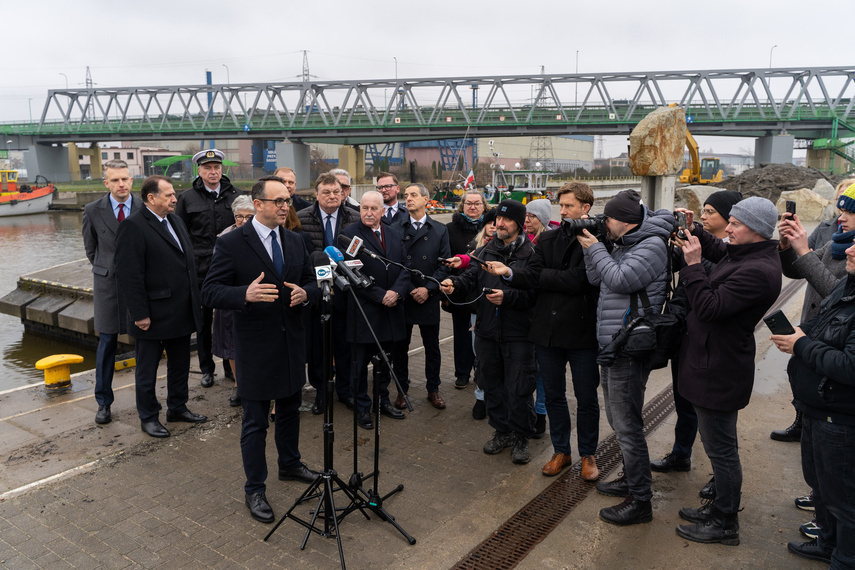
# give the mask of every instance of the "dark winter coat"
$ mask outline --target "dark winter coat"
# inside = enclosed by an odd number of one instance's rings
[[[531,322],[531,310],[534,306],[536,296],[534,291],[511,288],[506,281],[483,270],[480,264],[473,261],[463,274],[452,278],[455,288],[454,295],[457,301],[474,293],[479,296],[483,288],[500,289],[504,291],[503,303],[499,306],[495,305],[482,296],[476,303],[476,321],[474,331],[476,335],[499,342],[508,341],[528,341]],[[501,251],[505,247],[502,241],[495,238],[473,253],[484,261],[500,261],[515,271],[522,271],[532,258],[533,248],[527,236],[523,235],[521,244],[509,256]]]
[[[855,425],[855,376],[852,372],[855,368],[855,299],[855,277],[850,276],[841,280],[830,296],[823,301],[819,314],[814,318],[801,325],[801,329],[807,336],[800,338],[794,345],[793,355],[788,364],[788,373],[794,396],[794,406],[807,415],[820,420],[847,425]]]
[[[438,262],[439,258],[447,259],[451,257],[447,229],[444,225],[427,216],[425,223],[417,232],[408,220],[397,227],[403,234],[403,243],[405,250],[405,264],[409,267],[442,282],[448,275],[445,265]],[[414,300],[411,295],[407,295],[404,305],[407,324],[430,325],[437,325],[440,321],[439,303],[442,296],[436,282],[410,274],[411,288],[426,287],[429,293],[428,299],[421,304]]]
[[[830,294],[839,282],[846,274],[846,259],[834,259],[831,255],[831,242],[827,241],[816,250],[799,257],[791,247],[779,252],[784,276],[793,279],[805,279],[808,285],[806,289],[801,318],[801,322],[806,322],[818,314],[822,300]]]
[[[310,236],[314,249],[309,251],[323,251],[324,247],[324,222],[326,214],[322,217],[318,204],[316,203],[296,213],[304,232]],[[336,226],[333,230],[334,241],[343,229],[360,220],[359,214],[351,209],[341,205],[338,209],[336,217]]]
[[[586,275],[583,249],[575,237],[568,235],[560,229],[543,232],[530,260],[523,269],[515,270],[509,283],[512,287],[523,289],[535,289],[537,296],[536,303],[532,313],[532,325],[528,339],[537,345],[567,349],[597,348],[596,329],[596,312],[599,289],[590,284]]]
[[[201,178],[197,177],[193,182],[192,187],[179,195],[174,213],[184,221],[192,241],[196,268],[200,282],[204,279],[210,265],[214,247],[217,237],[222,231],[234,223],[234,214],[231,208],[234,201],[242,192],[234,187],[226,176],[221,176],[220,189],[216,199],[206,188]]]
[[[755,366],[755,351],[754,328],[776,299],[781,291],[781,266],[777,250],[778,240],[765,240],[760,242],[740,245],[726,244],[708,233],[696,228],[695,233],[701,243],[704,256],[717,264],[708,277],[701,263],[690,265],[680,270],[680,280],[685,286],[689,304],[689,312],[686,319],[687,329],[680,349],[678,386],[680,394],[695,405],[721,411],[732,411],[741,409],[748,405],[753,386]]]

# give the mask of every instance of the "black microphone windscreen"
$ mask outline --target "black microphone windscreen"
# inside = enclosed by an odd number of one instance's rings
[[[348,249],[351,242],[351,238],[349,238],[345,235],[339,234],[336,241],[339,249],[343,252]]]
[[[321,266],[330,265],[330,260],[328,256],[324,252],[320,251],[313,251],[310,256],[311,262],[313,267],[317,267]]]

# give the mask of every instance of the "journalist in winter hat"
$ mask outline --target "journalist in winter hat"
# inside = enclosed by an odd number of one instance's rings
[[[483,222],[484,224],[491,223],[495,223],[496,219],[497,208],[490,208],[484,215]]]
[[[549,228],[549,224],[551,220],[552,211],[551,202],[547,199],[539,199],[530,201],[526,205],[526,212],[535,215],[539,220],[546,230]]]
[[[848,187],[839,197],[836,206],[840,209],[855,213],[855,184]]]
[[[631,223],[640,224],[644,218],[644,209],[641,198],[637,191],[630,189],[620,192],[607,203],[604,208],[604,215],[610,218],[626,223]]]
[[[717,211],[721,215],[724,220],[728,220],[731,214],[731,209],[736,203],[740,202],[743,198],[742,194],[737,191],[722,190],[713,193],[705,200],[704,205],[709,205]]]
[[[505,199],[496,207],[496,216],[504,217],[513,220],[518,226],[518,231],[522,234],[524,226],[526,211],[526,207],[520,202],[515,200]]]
[[[736,219],[765,239],[771,239],[778,219],[778,212],[776,207],[770,200],[760,197],[750,197],[739,202],[731,207],[730,216]]]

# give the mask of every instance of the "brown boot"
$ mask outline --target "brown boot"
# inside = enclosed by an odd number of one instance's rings
[[[599,477],[600,474],[594,455],[582,456],[581,476],[585,481],[596,481]]]
[[[571,454],[555,453],[547,464],[542,468],[542,473],[547,476],[555,476],[559,474],[565,466],[572,464],[572,459]]]
[[[400,410],[403,410],[407,408],[405,399],[404,398],[403,394],[399,392],[396,399],[394,403],[394,407]]]

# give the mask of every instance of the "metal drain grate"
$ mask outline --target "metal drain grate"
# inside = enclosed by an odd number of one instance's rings
[[[512,569],[539,543],[560,524],[573,509],[583,501],[595,487],[581,478],[581,462],[577,461],[572,467],[505,522],[489,537],[471,551],[452,568],[459,569]],[[645,436],[657,428],[674,409],[673,392],[670,385],[646,405],[643,410],[644,430]],[[606,475],[621,463],[622,457],[613,433],[599,445],[595,457],[602,473]]]

